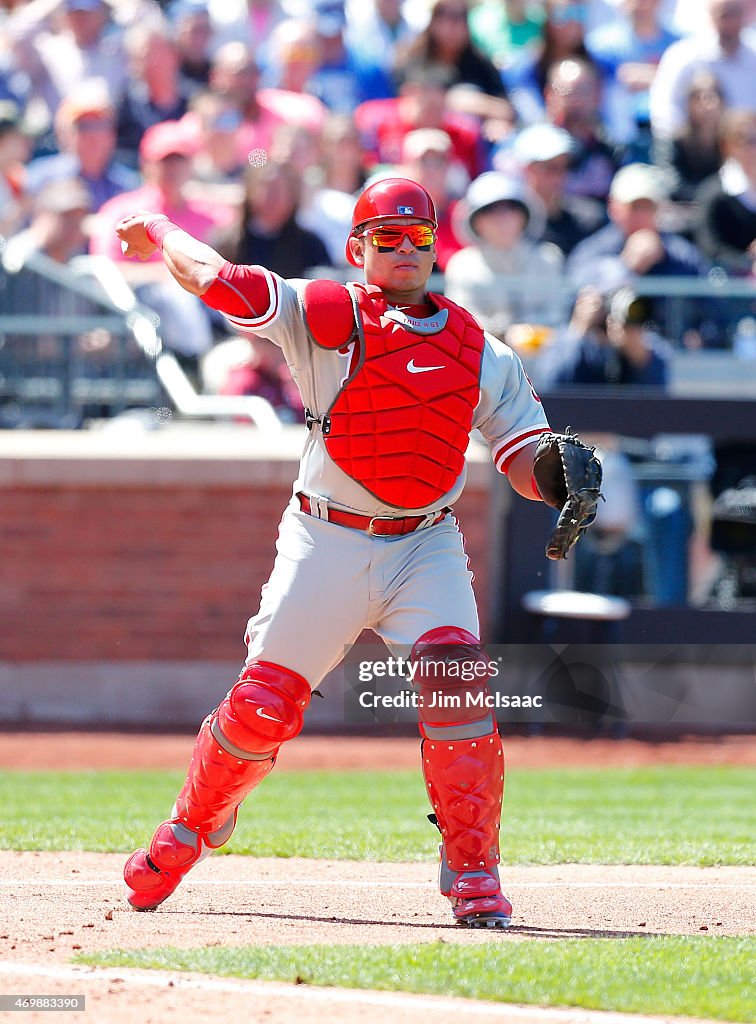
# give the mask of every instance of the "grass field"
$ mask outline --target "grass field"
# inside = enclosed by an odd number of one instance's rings
[[[756,769],[728,767],[687,768],[676,766],[604,772],[591,770],[519,771],[507,783],[502,833],[506,861],[517,864],[550,864],[561,863],[739,865],[754,863],[756,827]],[[256,855],[397,861],[434,859],[439,834],[425,819],[429,808],[419,771],[372,774],[312,772],[271,775],[245,805],[228,852]],[[0,849],[126,851],[146,842],[160,819],[166,818],[183,778],[179,774],[139,772],[44,773],[1,772],[0,777]]]
[[[644,937],[497,940],[482,948],[444,941],[392,946],[215,946],[199,948],[118,949],[79,957],[79,961],[107,966],[179,970],[318,985],[457,995],[494,1001],[697,1017],[736,1022],[756,1021],[756,997],[752,986],[756,938],[708,935],[651,935]],[[503,835],[504,860],[516,864],[591,863],[595,864],[746,865],[756,860],[756,769],[725,766],[698,768],[666,766],[642,769],[517,771],[507,783]],[[426,820],[428,804],[419,772],[322,772],[273,774],[246,804],[229,852],[256,855],[392,861],[436,860],[437,832]],[[0,849],[125,851],[145,842],[170,808],[183,776],[158,772],[0,772]]]
[[[110,966],[167,969],[319,985],[455,995],[488,1000],[645,1013],[661,1013],[750,1023],[756,1019],[756,991],[752,984],[756,939],[657,936],[641,939],[492,943],[484,949],[436,942],[416,946],[338,947],[227,947],[118,951],[78,958],[80,962]]]

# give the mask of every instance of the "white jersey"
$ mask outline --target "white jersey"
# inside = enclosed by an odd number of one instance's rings
[[[309,280],[285,280],[265,270],[269,292],[269,306],[262,315],[248,319],[224,314],[235,331],[263,336],[280,347],[306,406],[317,419],[327,412],[348,375],[354,342],[338,350],[321,348],[312,340],[305,325],[301,293]],[[497,468],[501,471],[505,461],[518,450],[533,441],[548,425],[543,408],[517,356],[508,346],[486,333],[481,365],[480,397],[473,416],[472,428],[478,430],[488,445]],[[399,510],[383,503],[336,465],[327,452],[320,427],[316,424],[308,433],[294,490],[316,497],[324,498],[334,506],[372,516],[394,516],[405,512],[422,513],[452,505],[460,495],[465,483],[465,470],[448,493],[431,506],[418,509]]]

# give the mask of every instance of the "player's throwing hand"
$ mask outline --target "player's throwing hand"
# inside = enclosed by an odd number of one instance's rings
[[[120,220],[116,226],[116,233],[121,241],[121,246],[123,254],[128,257],[135,257],[143,261],[149,259],[158,247],[148,236],[146,228],[147,223],[159,219],[168,220],[167,217],[145,211],[141,211],[135,214],[127,216]]]

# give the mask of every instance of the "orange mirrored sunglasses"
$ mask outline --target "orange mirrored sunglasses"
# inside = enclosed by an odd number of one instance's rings
[[[423,224],[414,224],[412,225],[395,225],[371,228],[366,230],[363,234],[370,237],[372,245],[382,252],[386,252],[396,249],[401,243],[406,235],[408,236],[413,246],[418,249],[425,250],[429,249],[436,239],[435,229],[431,225]]]

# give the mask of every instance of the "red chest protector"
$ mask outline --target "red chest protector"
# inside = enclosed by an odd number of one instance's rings
[[[414,320],[388,307],[382,291],[375,286],[348,285],[357,326],[359,357],[321,423],[326,449],[338,466],[385,504],[401,509],[413,509],[435,504],[452,488],[463,469],[473,413],[480,397],[479,380],[485,334],[470,313],[440,295],[428,295],[439,312],[427,320]],[[326,325],[344,317],[344,305],[336,318],[323,317],[323,307],[314,316],[307,316],[310,296],[305,295],[305,313],[316,343],[334,348],[333,332]],[[318,281],[306,287],[315,299]]]

